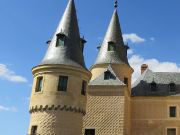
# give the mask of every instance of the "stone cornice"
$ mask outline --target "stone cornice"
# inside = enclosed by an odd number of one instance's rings
[[[42,105],[38,106],[31,106],[29,110],[30,113],[38,112],[49,111],[65,111],[69,112],[82,113],[84,116],[86,113],[86,111],[80,108],[78,108],[70,106],[64,105],[65,106],[60,105],[54,106],[56,105],[50,105],[52,106],[46,105],[44,106]]]

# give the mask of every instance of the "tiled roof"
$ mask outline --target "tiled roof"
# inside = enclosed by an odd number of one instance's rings
[[[135,96],[163,96],[178,95],[180,92],[180,73],[162,72],[154,72],[148,69],[137,79],[137,81],[133,84],[132,89],[132,95]],[[174,93],[170,92],[169,84],[174,83],[175,85],[175,91]],[[152,92],[151,89],[151,83],[154,82],[155,82],[157,87],[156,88],[156,92]]]

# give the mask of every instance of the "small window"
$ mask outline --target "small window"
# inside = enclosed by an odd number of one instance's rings
[[[128,87],[128,78],[125,77],[124,80],[124,85],[125,83]]]
[[[37,126],[32,126],[31,131],[31,135],[37,135]]]
[[[82,83],[81,95],[86,95],[86,91],[87,83],[88,82],[84,81]]]
[[[66,36],[64,34],[60,33],[61,34],[57,34],[57,38],[56,47],[61,46],[65,46],[65,44]]]
[[[37,80],[36,88],[35,92],[40,92],[42,90],[43,78],[44,77],[38,77]]]
[[[157,90],[157,84],[154,82],[152,82],[151,85],[151,92],[156,92]]]
[[[174,83],[170,83],[169,85],[169,89],[170,93],[175,93],[176,92],[175,85]]]
[[[167,131],[167,135],[176,135],[176,128],[168,128]]]
[[[85,129],[85,135],[95,135],[95,129]]]
[[[108,51],[115,51],[115,46],[114,42],[108,42]]]
[[[173,106],[169,107],[169,116],[172,117],[176,117],[176,106]]]
[[[67,91],[68,77],[66,76],[60,76],[59,79],[58,87],[58,91]]]
[[[111,77],[111,72],[110,71],[106,71],[105,73],[104,71],[104,80],[109,80]]]

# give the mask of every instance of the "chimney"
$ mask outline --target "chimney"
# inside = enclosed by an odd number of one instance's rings
[[[143,74],[146,70],[148,67],[148,65],[146,64],[142,64],[141,67],[141,74]]]

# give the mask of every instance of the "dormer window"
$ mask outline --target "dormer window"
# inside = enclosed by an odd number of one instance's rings
[[[109,42],[108,43],[108,51],[115,51],[116,47],[115,49],[115,43],[111,41]]]
[[[152,82],[150,86],[151,88],[151,92],[156,92],[157,90],[157,84],[154,82]]]
[[[104,73],[104,80],[116,79],[116,78],[109,70],[105,72]]]
[[[111,72],[110,71],[106,71],[105,73],[104,71],[104,80],[109,80],[111,75]]]
[[[66,37],[65,34],[61,33],[57,34],[57,36],[56,47],[63,46],[65,46]]]
[[[176,88],[175,83],[170,83],[169,85],[169,89],[170,93],[175,93],[176,91],[176,90],[175,86]]]
[[[80,46],[82,53],[84,50],[84,46],[87,41],[84,39],[84,37],[80,39]]]

